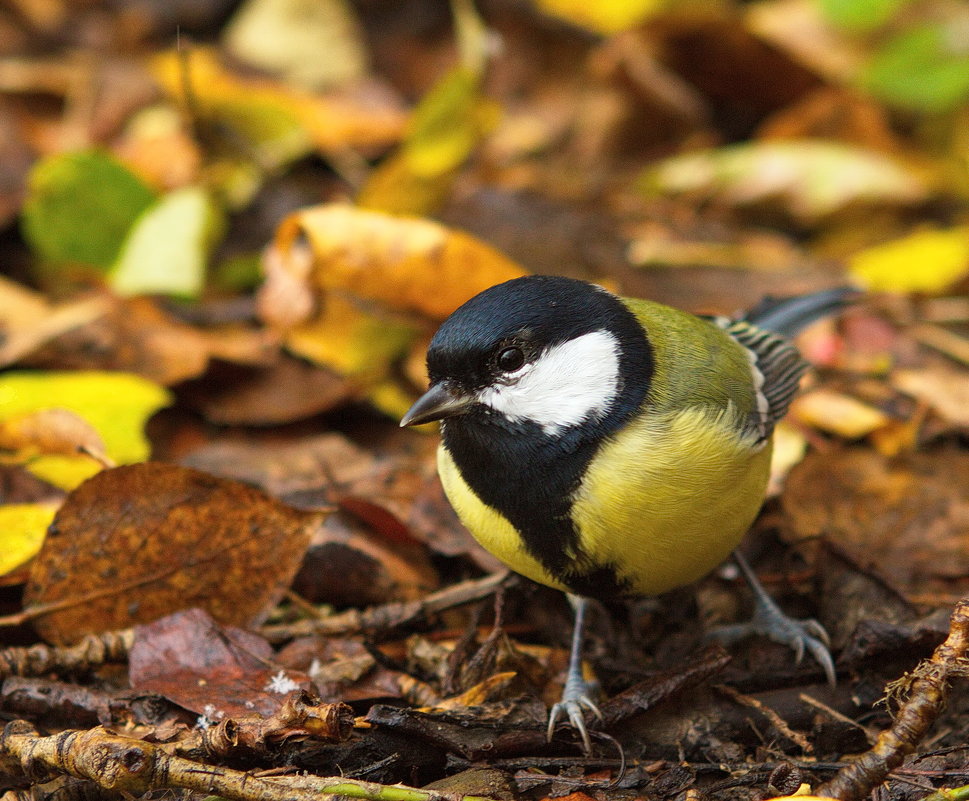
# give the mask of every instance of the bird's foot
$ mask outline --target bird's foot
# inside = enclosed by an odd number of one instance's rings
[[[567,718],[572,727],[579,733],[586,754],[591,753],[591,743],[584,716],[586,710],[590,711],[602,722],[603,715],[592,698],[596,693],[598,686],[595,682],[586,682],[578,673],[574,674],[570,671],[565,684],[562,697],[550,710],[547,731],[547,739],[551,741],[556,725],[560,719]]]
[[[709,636],[724,644],[731,644],[751,635],[761,635],[789,647],[794,651],[796,664],[800,664],[807,650],[822,668],[829,684],[833,686],[837,683],[835,669],[830,652],[830,638],[822,625],[814,619],[798,620],[785,614],[769,596],[757,596],[754,616],[749,622],[721,627],[711,632]]]

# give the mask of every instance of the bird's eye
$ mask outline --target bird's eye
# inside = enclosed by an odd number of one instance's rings
[[[514,372],[523,366],[525,362],[525,356],[522,350],[517,347],[507,347],[498,354],[496,361],[497,366],[504,372]]]

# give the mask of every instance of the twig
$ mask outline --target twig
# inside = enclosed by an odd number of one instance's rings
[[[77,644],[67,647],[54,647],[40,644],[29,647],[13,647],[0,650],[0,679],[13,675],[25,677],[41,676],[50,672],[68,672],[89,670],[109,662],[124,662],[134,641],[134,629],[123,629],[84,636]]]
[[[969,598],[964,598],[956,606],[951,617],[949,635],[928,660],[921,662],[912,673],[889,685],[887,691],[890,696],[908,695],[899,710],[891,727],[880,734],[874,746],[858,759],[840,770],[833,778],[818,789],[817,795],[849,801],[860,801],[885,779],[891,770],[899,766],[907,755],[913,751],[944,706],[950,679],[957,677],[969,677]]]
[[[330,635],[344,635],[367,631],[381,631],[400,627],[453,607],[482,599],[493,593],[506,578],[509,573],[501,572],[451,586],[418,600],[383,604],[361,610],[353,609],[323,617],[296,621],[292,623],[263,626],[259,632],[272,643],[278,643],[299,637],[317,634]]]
[[[103,788],[140,795],[153,790],[179,788],[238,801],[319,801],[336,795],[373,801],[493,801],[484,797],[422,790],[399,785],[390,786],[335,777],[331,778],[304,776],[258,777],[249,773],[206,764],[169,754],[160,746],[132,738],[119,736],[99,727],[84,731],[69,731],[43,738],[27,721],[14,721],[6,726],[0,738],[0,756],[6,754],[18,760],[24,772],[34,775],[39,766],[93,781]]]
[[[813,753],[813,747],[804,735],[793,730],[788,724],[776,711],[757,699],[741,693],[727,685],[715,685],[714,689],[737,703],[754,709],[764,716],[781,734],[793,742],[806,753]]]
[[[865,735],[869,745],[873,745],[877,738],[873,731],[817,699],[814,698],[806,693],[799,693],[799,700],[823,712],[834,720],[847,724],[862,731]]]

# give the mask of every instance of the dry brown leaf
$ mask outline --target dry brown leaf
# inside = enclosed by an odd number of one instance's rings
[[[921,401],[933,409],[950,424],[969,428],[969,374],[964,370],[936,366],[919,369],[900,369],[893,372],[890,378],[891,383],[896,389]]]
[[[110,300],[103,296],[88,297],[58,305],[52,305],[42,295],[0,276],[0,331],[3,337],[0,346],[0,365],[6,366],[15,363],[49,341],[72,330],[92,323],[109,312],[111,305]]]
[[[199,376],[209,364],[210,346],[208,338],[189,326],[176,320],[149,298],[134,298],[126,300],[111,298],[109,302],[110,310],[92,322],[63,334],[32,355],[29,363],[33,366],[64,368],[117,370],[136,373],[167,386]]]
[[[375,301],[392,310],[418,312],[438,320],[444,319],[459,305],[490,286],[526,274],[522,268],[493,248],[472,236],[426,219],[403,217],[359,209],[345,204],[326,204],[305,209],[286,218],[278,230],[271,259],[279,260],[291,283],[301,284],[303,275],[316,296],[331,290],[342,290],[362,299]],[[264,287],[262,309],[266,310],[266,298],[277,292],[272,273]],[[304,242],[309,242],[312,258],[309,267]],[[307,312],[312,306],[304,301]]]
[[[182,467],[158,463],[144,463],[107,470],[91,478],[70,494],[56,516],[42,550],[36,559],[23,601],[40,635],[52,643],[70,643],[86,633],[121,628],[160,618],[177,610],[196,606],[208,610],[219,622],[249,626],[261,620],[290,584],[321,513],[295,511],[249,486]]]
[[[969,454],[957,448],[943,448],[886,458],[870,449],[857,447],[829,453],[813,452],[791,472],[782,499],[783,508],[797,539],[823,536],[848,552],[863,566],[872,566],[895,585],[922,595],[934,589],[959,595],[969,591],[969,549],[969,501],[964,490],[969,484]]]
[[[39,454],[50,454],[75,455],[85,453],[101,459],[105,458],[106,447],[98,431],[88,422],[77,414],[64,408],[48,408],[0,421],[0,448],[32,455]]]

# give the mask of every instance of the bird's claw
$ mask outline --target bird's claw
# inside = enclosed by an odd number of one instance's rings
[[[572,681],[571,677],[567,680],[563,693],[562,700],[556,703],[550,710],[547,731],[547,739],[551,742],[557,722],[566,716],[570,724],[580,735],[585,753],[591,753],[591,740],[585,723],[584,714],[586,710],[590,711],[602,722],[603,715],[591,697],[595,687],[584,681]]]
[[[837,683],[834,663],[830,653],[830,637],[822,625],[814,619],[798,620],[786,615],[771,601],[769,604],[758,603],[754,618],[746,623],[726,626],[711,633],[712,637],[728,645],[751,635],[762,635],[793,650],[796,664],[800,664],[807,650],[823,670],[828,683],[833,686]]]

